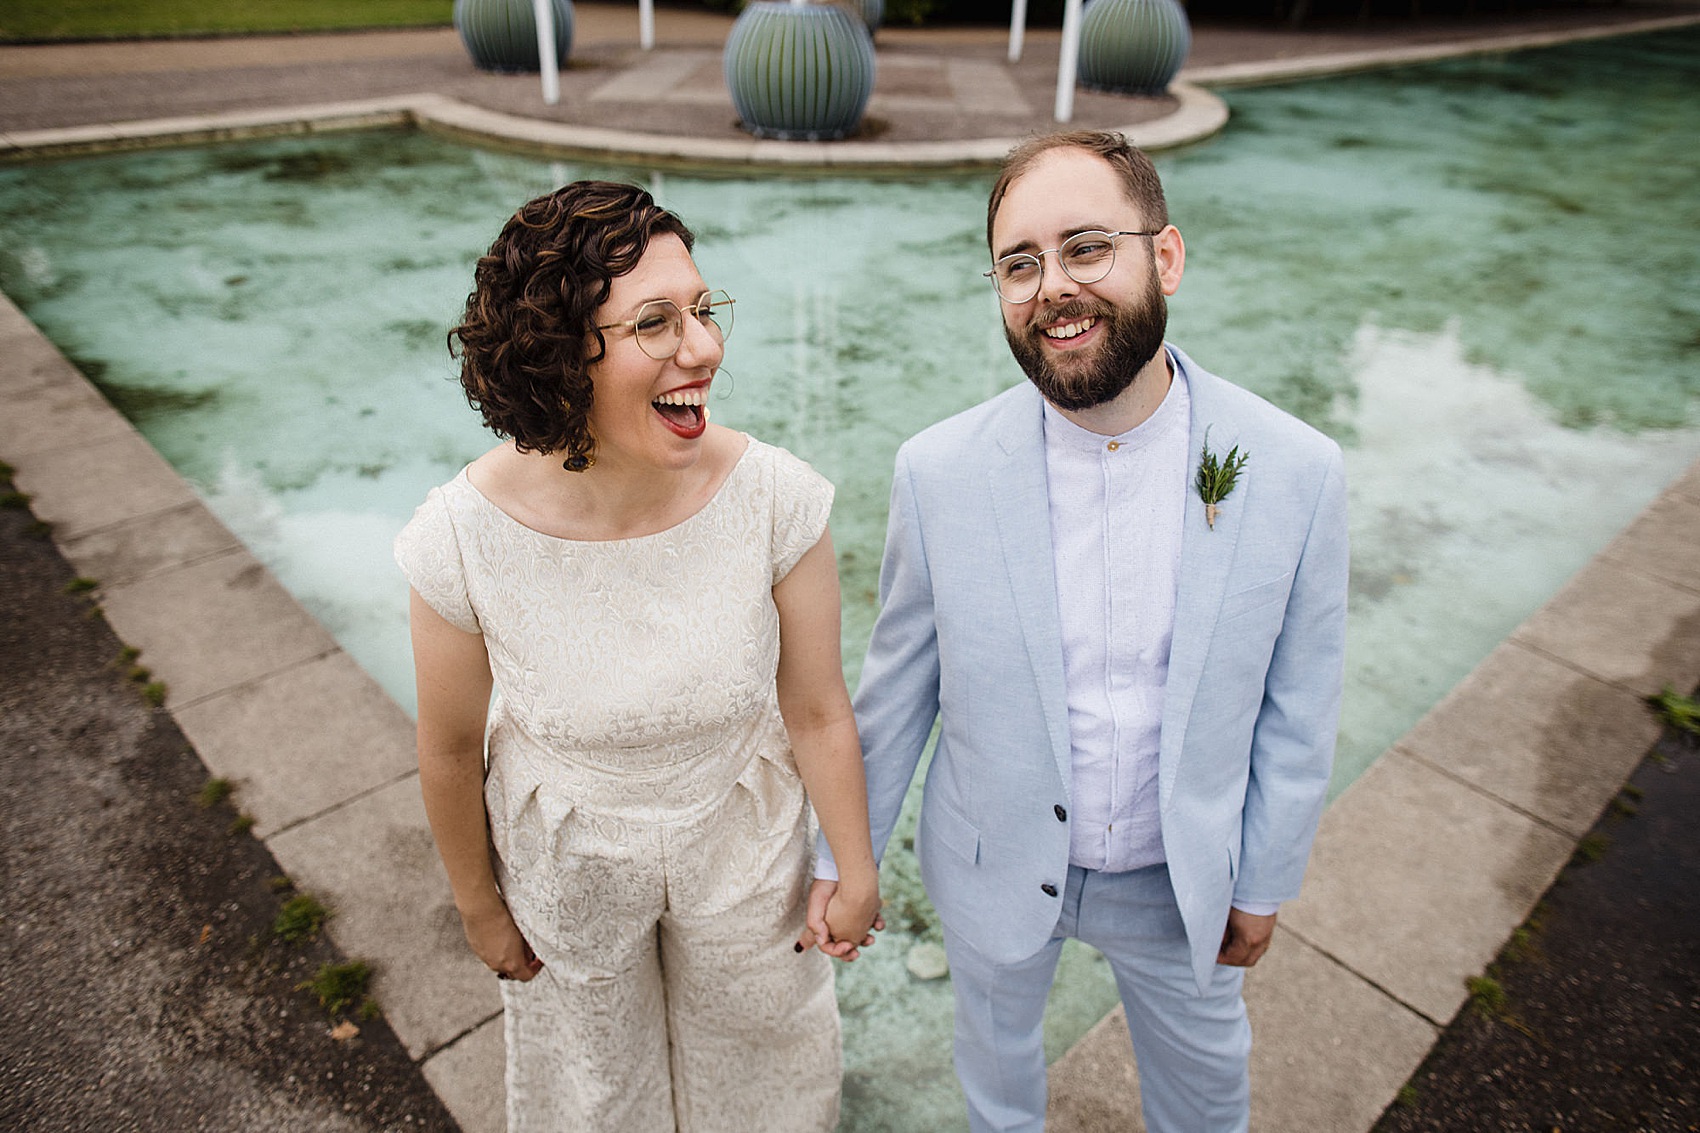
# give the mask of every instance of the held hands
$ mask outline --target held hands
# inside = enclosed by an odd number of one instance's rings
[[[872,873],[869,884],[861,885],[823,879],[814,880],[809,895],[806,925],[797,945],[798,952],[818,945],[823,953],[849,963],[858,958],[860,948],[874,944],[873,932],[883,930],[886,924],[879,914],[881,902],[878,891],[877,873]]]
[[[519,930],[506,906],[498,902],[493,907],[473,912],[462,911],[461,915],[466,936],[475,953],[499,978],[530,981],[544,966]]]
[[[1256,964],[1270,946],[1277,915],[1260,916],[1230,908],[1222,943],[1217,959],[1218,964],[1248,968]]]

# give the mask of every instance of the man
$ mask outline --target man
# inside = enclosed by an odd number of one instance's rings
[[[1279,903],[1297,895],[1329,780],[1341,688],[1348,555],[1342,456],[1332,441],[1165,345],[1166,298],[1179,288],[1186,255],[1150,161],[1118,135],[1080,132],[1030,140],[1011,153],[989,200],[988,237],[1008,342],[1030,381],[913,437],[897,458],[877,620],[855,705],[866,760],[875,851],[882,851],[936,718],[940,734],[925,786],[918,841],[923,878],[941,917],[956,996],[956,1062],[974,1130],[1042,1130],[1046,1097],[1040,1019],[1064,937],[1075,936],[1103,952],[1118,980],[1139,1065],[1146,1125],[1155,1133],[1246,1130],[1250,1034],[1241,993],[1243,973],[1269,947]]]

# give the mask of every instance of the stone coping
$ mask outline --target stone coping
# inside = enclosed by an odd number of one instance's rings
[[[995,166],[1020,139],[1011,137],[910,142],[790,142],[753,138],[728,139],[650,134],[542,120],[485,108],[436,93],[406,96],[0,134],[0,159],[15,160],[63,157],[131,149],[163,147],[322,131],[408,125],[470,141],[564,157],[612,158],[645,164],[758,167],[797,170],[847,170],[880,171]],[[1178,107],[1163,118],[1124,126],[1121,131],[1143,149],[1163,150],[1197,142],[1217,133],[1228,121],[1228,107],[1219,97],[1197,85],[1179,80],[1169,89]]]
[[[1261,1038],[1254,1051],[1254,1127],[1266,1131],[1368,1130],[1465,999],[1464,979],[1481,971],[1538,899],[1660,731],[1641,699],[1666,683],[1687,690],[1700,673],[1700,465],[1698,461],[1344,793],[1325,813],[1304,896],[1283,909],[1278,945],[1248,979],[1247,1000]],[[375,993],[398,1036],[468,1133],[501,1129],[502,1043],[498,987],[465,946],[422,810],[409,719],[198,499],[192,490],[9,300],[0,295],[0,452],[77,572],[101,582],[96,597],[114,629],[170,687],[166,704],[212,773],[235,781],[237,802],[295,883],[337,910],[328,932],[344,951],[375,964]],[[1118,1009],[1052,1067],[1053,1129],[1079,1131],[1141,1129],[1131,1051]]]

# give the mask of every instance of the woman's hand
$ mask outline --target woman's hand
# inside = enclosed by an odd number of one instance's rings
[[[470,914],[462,912],[463,925],[468,942],[480,959],[501,978],[529,981],[543,968],[543,963],[535,954],[514,921],[506,905],[498,904],[489,909]]]
[[[817,944],[823,953],[848,962],[858,959],[860,948],[874,944],[873,931],[883,931],[885,923],[879,914],[880,902],[876,873],[870,885],[842,885],[837,881],[818,879],[812,883],[808,904],[807,923],[798,943],[799,952]]]

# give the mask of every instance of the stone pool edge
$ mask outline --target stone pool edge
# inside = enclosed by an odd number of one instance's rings
[[[442,94],[421,93],[353,101],[0,133],[0,161],[38,160],[319,132],[407,126],[469,142],[554,157],[604,159],[664,166],[862,172],[994,167],[1020,139],[1013,137],[907,142],[786,142],[753,138],[725,139],[650,134],[542,120],[484,108]],[[1205,140],[1222,129],[1230,115],[1222,98],[1195,84],[1178,80],[1169,89],[1178,106],[1162,118],[1121,127],[1134,143],[1154,152]]]
[[[1248,1001],[1261,1038],[1254,1055],[1255,1127],[1261,1130],[1368,1129],[1465,998],[1463,979],[1479,973],[1537,900],[1659,731],[1641,698],[1667,682],[1685,690],[1700,679],[1700,565],[1681,549],[1700,545],[1700,461],[1696,461],[1549,602],[1521,625],[1327,810],[1304,897],[1284,909],[1277,947],[1248,980]],[[419,801],[410,721],[9,299],[0,295],[0,395],[11,410],[0,422],[0,452],[77,572],[102,583],[95,595],[115,631],[170,688],[166,704],[212,774],[237,782],[236,801],[289,876],[337,910],[328,932],[344,952],[374,962],[385,1015],[442,1099],[470,1133],[501,1129],[502,1042],[497,985],[465,949]],[[1052,1067],[1054,1127],[1061,1130],[1137,1129],[1137,1086],[1118,1009]]]

